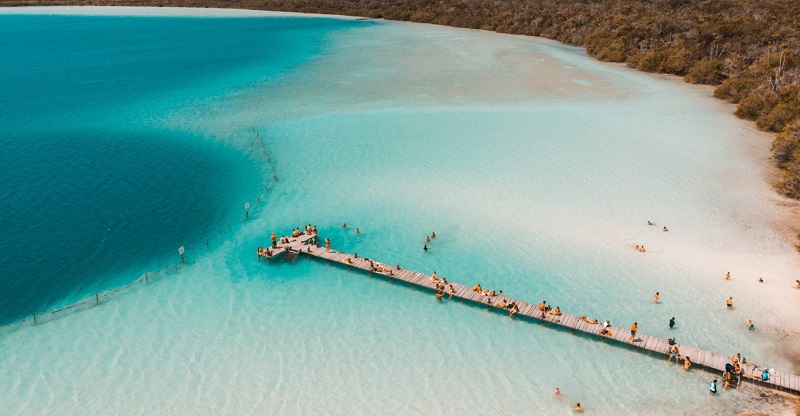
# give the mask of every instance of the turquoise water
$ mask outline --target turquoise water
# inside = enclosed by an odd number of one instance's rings
[[[310,33],[308,47],[285,46],[303,56],[276,76],[250,77],[278,65],[270,59],[249,61],[237,75],[198,77],[197,95],[158,91],[154,108],[87,110],[87,114],[127,114],[143,131],[168,131],[200,149],[231,149],[224,162],[247,157],[259,175],[226,176],[224,184],[257,195],[266,184],[262,207],[174,275],[134,289],[97,307],[47,323],[1,335],[0,398],[11,414],[484,414],[489,413],[570,414],[570,404],[579,400],[590,414],[730,414],[736,412],[793,413],[791,400],[747,385],[711,398],[705,390],[713,374],[681,368],[611,345],[519,321],[454,302],[437,303],[432,295],[305,259],[267,264],[256,259],[254,247],[266,244],[266,235],[311,222],[338,248],[470,284],[477,283],[529,301],[545,299],[567,311],[627,325],[637,320],[641,331],[727,354],[740,352],[750,360],[790,369],[798,354],[792,349],[799,317],[791,284],[800,263],[777,226],[784,214],[762,173],[767,149],[748,126],[730,115],[730,108],[690,86],[595,62],[580,50],[538,40],[420,25],[319,19],[180,19],[205,41],[205,26],[225,27],[212,35],[239,33],[240,25],[262,27],[276,37],[293,21],[304,28],[287,37]],[[228,198],[211,188],[218,211],[221,225],[241,217],[241,198]],[[255,127],[272,156],[266,164],[252,144]],[[195,242],[219,228],[210,223],[196,231]],[[431,230],[438,234],[427,254],[420,249]],[[555,386],[561,387],[566,402],[549,397]],[[150,18],[124,18],[128,24],[151,24]],[[727,312],[723,301],[732,294],[737,308]],[[746,319],[753,319],[759,331],[747,332]],[[679,323],[673,331],[665,325],[672,315]],[[655,291],[661,292],[662,304],[651,303]],[[635,244],[646,244],[648,253],[634,251]],[[273,162],[279,181],[270,182]]]
[[[273,80],[314,54],[324,33],[349,25],[335,20],[309,22],[304,19],[262,19],[226,20],[114,17],[22,16],[0,16],[0,54],[3,58],[0,74],[4,92],[0,97],[0,166],[4,166],[0,190],[0,222],[5,226],[0,242],[6,250],[0,261],[0,324],[8,322],[89,293],[117,286],[141,273],[176,261],[178,246],[205,249],[205,240],[214,237],[244,215],[243,204],[252,200],[254,207],[266,181],[264,159],[250,157],[243,151],[256,147],[254,135],[239,134],[239,142],[221,143],[197,133],[167,128],[157,120],[183,105],[253,83]]]

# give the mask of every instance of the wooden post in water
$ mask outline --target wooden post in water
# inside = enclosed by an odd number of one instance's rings
[[[99,304],[99,295],[100,294],[96,293],[96,304]]]

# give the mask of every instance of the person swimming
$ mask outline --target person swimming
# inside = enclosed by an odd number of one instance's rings
[[[429,236],[426,236],[426,243],[431,241]]]
[[[436,233],[434,232],[431,233],[431,238],[436,238]]]
[[[573,410],[573,411],[577,413],[581,413],[585,410],[582,407],[580,402],[577,402]]]
[[[347,223],[343,223],[342,226],[342,228],[346,228],[348,227]]]

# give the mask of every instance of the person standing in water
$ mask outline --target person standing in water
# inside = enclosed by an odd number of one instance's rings
[[[552,396],[558,399],[563,401],[563,398],[560,393],[560,390],[557,386],[555,390],[552,394]]]
[[[726,304],[728,309],[732,309],[733,303],[732,296],[727,299]]]
[[[423,248],[424,251],[426,252],[431,249],[429,248],[428,248],[426,244],[425,244]]]
[[[660,293],[658,292],[657,291],[653,297],[654,303],[658,304],[659,302],[660,297]]]
[[[673,328],[675,325],[675,317],[672,317],[669,321],[669,325],[670,329],[674,329]]]
[[[727,272],[725,278],[726,280],[730,280],[731,278],[730,272]]]
[[[751,331],[755,331],[755,328],[753,323],[752,320],[748,320],[748,330]]]
[[[585,410],[581,407],[581,403],[579,401],[575,406],[573,410],[573,411],[577,413],[581,413]]]
[[[436,238],[436,233],[434,232],[431,233],[431,238]]]
[[[711,395],[715,395],[717,392],[717,379],[714,379],[710,384],[709,386],[710,392]]]

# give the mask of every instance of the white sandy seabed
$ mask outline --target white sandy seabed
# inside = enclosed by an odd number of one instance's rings
[[[581,401],[590,414],[729,414],[741,412],[793,413],[793,399],[748,385],[710,398],[706,384],[716,375],[675,366],[610,345],[518,321],[453,302],[437,303],[430,294],[397,287],[311,260],[269,264],[255,260],[255,246],[266,244],[266,233],[312,222],[334,241],[334,247],[470,284],[477,283],[535,303],[543,298],[569,312],[611,321],[624,327],[637,320],[641,331],[727,354],[740,352],[753,361],[787,369],[798,354],[792,347],[800,320],[794,283],[800,260],[776,225],[787,215],[764,178],[767,147],[749,125],[729,115],[730,108],[695,88],[594,61],[578,49],[540,40],[429,26],[384,22],[332,33],[318,56],[276,82],[253,86],[164,117],[163,125],[222,137],[241,135],[255,127],[266,137],[281,176],[264,209],[213,252],[192,261],[181,273],[67,318],[1,336],[0,401],[8,414],[570,414],[570,402]],[[20,9],[26,13],[212,16],[279,16],[283,14],[230,10],[79,7]],[[424,236],[434,229],[438,235],[427,255],[420,250]],[[549,396],[556,385],[564,391],[565,403]],[[723,303],[733,295],[737,308],[728,312]],[[670,332],[665,322],[675,315],[678,327]],[[746,331],[747,319],[755,320],[757,332]],[[661,292],[662,304],[651,303],[654,292]],[[645,244],[648,253],[634,251],[634,244]]]

